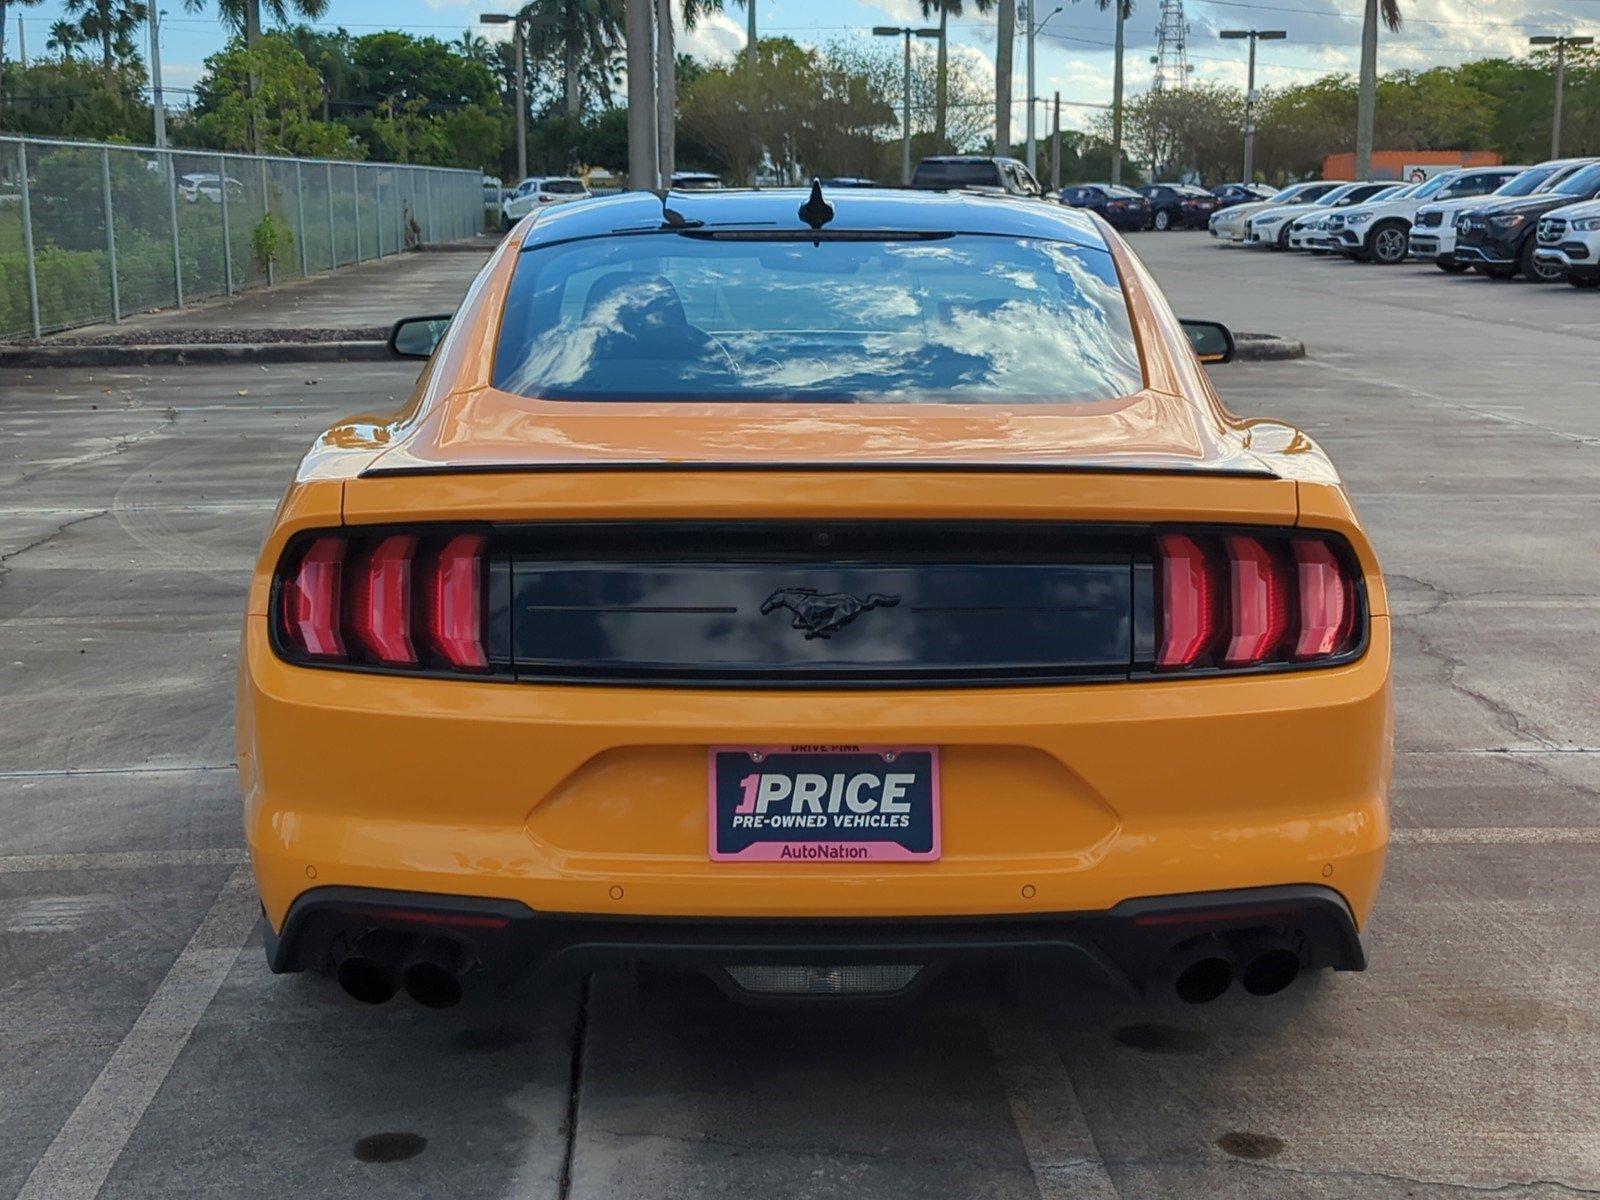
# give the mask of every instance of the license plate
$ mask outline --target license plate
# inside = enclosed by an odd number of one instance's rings
[[[835,863],[936,860],[941,856],[939,763],[937,747],[775,745],[751,747],[713,747],[710,752],[709,789],[710,858],[717,861],[804,862]]]

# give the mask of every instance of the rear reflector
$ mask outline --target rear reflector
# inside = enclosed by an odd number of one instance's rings
[[[1277,663],[1308,663],[1345,654],[1357,641],[1358,604],[1354,568],[1331,540],[1323,536],[1255,531],[1214,536],[1170,533],[1158,537],[1159,623],[1155,667],[1165,671],[1199,668],[1246,669]]]
[[[480,672],[489,666],[484,640],[485,538],[482,533],[450,531],[441,536],[405,533],[366,535],[354,531],[316,535],[287,557],[275,600],[275,625],[283,651],[292,659],[360,666]]]

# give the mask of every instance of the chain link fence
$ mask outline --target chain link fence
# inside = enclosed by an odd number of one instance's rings
[[[246,290],[481,232],[484,221],[482,178],[479,172],[405,165],[296,159],[0,136],[0,340],[13,340],[100,322],[117,322],[128,314]]]

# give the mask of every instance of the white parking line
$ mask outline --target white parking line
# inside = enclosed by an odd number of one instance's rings
[[[1117,1200],[1119,1195],[1095,1142],[1069,1076],[1053,1044],[1022,1012],[999,1014],[991,1006],[985,1010],[984,1025],[1018,1133],[1041,1200]]]
[[[0,771],[0,781],[86,777],[97,776],[178,773],[191,773],[236,770],[236,763],[218,764],[139,765],[133,766],[18,770]]]
[[[119,870],[166,866],[196,867],[243,864],[249,859],[244,848],[210,848],[187,851],[141,851],[72,853],[0,856],[0,875],[83,870]]]
[[[16,1200],[93,1200],[217,992],[254,927],[259,911],[247,867],[235,868],[217,898],[128,1033],[27,1178]]]

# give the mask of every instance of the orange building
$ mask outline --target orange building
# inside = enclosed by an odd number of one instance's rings
[[[1415,170],[1421,169],[1427,177],[1449,168],[1500,165],[1504,160],[1498,152],[1489,151],[1421,150],[1384,150],[1373,152],[1371,178],[1376,179],[1410,180]],[[1355,178],[1355,154],[1349,152],[1325,156],[1322,178],[1350,180]]]

